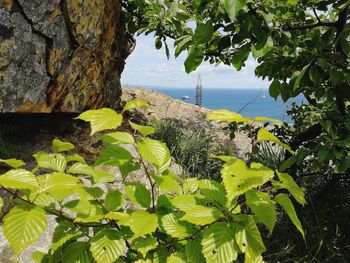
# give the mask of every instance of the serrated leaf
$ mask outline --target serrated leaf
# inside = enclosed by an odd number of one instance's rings
[[[113,133],[109,133],[105,134],[100,138],[104,141],[113,144],[134,144],[135,142],[133,136],[128,133],[124,132],[115,132]]]
[[[105,202],[105,208],[110,211],[115,211],[121,208],[125,201],[120,191],[116,190],[110,190],[106,193]]]
[[[45,256],[46,256],[46,253],[39,251],[34,251],[31,256],[33,262],[31,263],[40,263],[45,262],[43,261]]]
[[[63,206],[73,212],[82,215],[87,216],[93,214],[92,210],[97,210],[93,208],[94,205],[88,200],[72,200],[67,202],[66,202]]]
[[[207,179],[203,180],[197,181],[202,194],[210,200],[216,201],[220,204],[225,207],[226,203],[227,203],[226,194],[225,188],[219,183],[213,180],[209,180]]]
[[[11,167],[16,169],[22,166],[26,165],[26,163],[21,160],[15,159],[0,159],[0,163],[6,164],[7,165]]]
[[[203,238],[201,242],[202,248],[202,252],[207,261],[213,263],[232,262],[237,259],[237,252],[235,246],[235,237],[233,232],[227,224],[222,222],[214,224],[204,231]]]
[[[214,31],[214,29],[212,24],[209,20],[207,23],[203,24],[199,24],[196,28],[192,38],[193,42],[197,45],[200,44],[204,44],[210,41],[212,38]]]
[[[176,195],[171,201],[172,205],[179,209],[183,211],[187,211],[190,210],[195,207],[196,203],[196,201],[193,195]]]
[[[208,116],[208,120],[213,120],[223,122],[240,122],[249,123],[249,118],[246,118],[239,114],[238,113],[222,109],[224,110],[215,110],[211,112]]]
[[[35,176],[30,172],[23,169],[14,169],[16,170],[11,170],[0,176],[0,186],[2,186],[6,188],[17,189],[28,189],[35,190],[39,188],[39,185]]]
[[[258,192],[254,190],[251,190],[246,193],[246,202],[247,204],[255,215],[258,220],[258,222],[260,222],[267,226],[270,232],[271,234],[273,230],[276,222],[276,214],[275,205],[273,201],[271,201],[270,197],[267,193]]]
[[[232,22],[233,21],[234,21],[239,12],[245,5],[246,0],[224,0],[224,6],[226,11],[228,15]]]
[[[186,221],[187,221],[193,224],[201,226],[210,224],[214,222],[221,217],[222,213],[217,209],[213,207],[207,207],[199,205],[195,206],[189,210],[185,211],[185,215],[179,220]]]
[[[69,142],[65,142],[58,139],[54,139],[52,142],[52,147],[54,152],[58,153],[72,150],[74,149],[74,145],[73,144]]]
[[[93,168],[86,164],[82,163],[75,163],[68,169],[68,173],[74,174],[87,175],[92,177],[95,183],[105,183],[114,182],[116,178],[113,174],[111,174],[106,171]]]
[[[130,121],[129,122],[130,126],[135,130],[139,132],[142,136],[147,137],[147,136],[155,133],[155,128],[151,126],[147,126],[139,125]]]
[[[269,122],[278,124],[284,127],[285,127],[285,125],[282,121],[275,119],[263,117],[256,116],[258,117],[256,117],[252,120],[259,122],[263,121],[267,121]]]
[[[296,200],[299,203],[303,205],[306,203],[305,196],[303,191],[296,183],[291,176],[285,173],[277,173],[278,177],[281,182],[279,182],[273,181],[273,184],[277,189],[284,188],[288,190]]]
[[[47,193],[54,197],[57,201],[61,201],[66,198],[76,193],[76,189],[83,186],[78,178],[62,173],[52,173],[44,175],[37,177],[40,187],[37,193]]]
[[[157,229],[158,225],[158,219],[156,215],[148,213],[147,211],[135,211],[130,215],[128,225],[133,233],[135,234],[135,237],[137,237],[152,233]]]
[[[141,237],[133,240],[131,244],[131,247],[141,253],[143,257],[145,257],[148,251],[157,248],[158,243],[156,239],[154,237],[147,235],[149,236],[147,236],[143,238]]]
[[[124,186],[125,191],[127,196],[131,201],[133,203],[140,206],[145,208],[149,208],[151,203],[151,194],[149,190],[142,184],[138,182],[126,182]]]
[[[148,106],[150,104],[149,101],[145,100],[138,100],[134,99],[136,100],[129,100],[126,104],[123,109],[123,113],[124,112],[128,110],[136,108],[140,108]]]
[[[89,110],[84,112],[77,117],[77,119],[84,120],[82,121],[90,122],[91,128],[91,135],[92,135],[97,132],[106,130],[115,129],[119,127],[122,124],[123,120],[123,115],[119,114],[113,110],[111,109],[105,108],[101,108],[103,109],[93,110]]]
[[[23,250],[32,244],[40,238],[46,229],[47,223],[45,212],[42,208],[38,207],[21,207],[13,207],[8,214],[3,218],[3,228],[4,234],[11,246],[15,254],[17,255]]]
[[[179,221],[180,216],[177,215],[173,213],[171,213],[164,216],[163,216],[161,220],[162,226],[167,234],[175,238],[179,238],[179,239],[187,237],[191,235],[191,229],[189,224],[188,223]]]
[[[78,241],[68,245],[64,250],[64,252],[62,256],[62,262],[67,263],[89,263],[93,262],[93,259],[91,254],[89,250],[89,243],[80,241]]]
[[[238,196],[245,193],[249,190],[264,184],[270,180],[274,177],[274,171],[260,164],[256,163],[252,163],[250,168],[240,159],[234,158],[224,164],[221,172],[224,185],[227,193],[228,201],[230,202]]]
[[[125,241],[117,230],[109,229],[103,229],[95,236],[91,239],[90,244],[90,250],[94,259],[95,259],[96,263],[112,263],[116,261],[119,257],[125,253],[127,249]]]
[[[38,153],[33,155],[36,160],[37,164],[37,167],[41,168],[48,169],[59,172],[64,172],[66,168],[67,164],[66,158],[61,154],[50,154],[42,153]]]
[[[293,204],[289,198],[287,194],[278,194],[275,198],[274,200],[280,205],[282,206],[282,207],[286,212],[293,223],[303,236],[304,236],[304,232],[301,224],[298,218],[294,208]]]
[[[281,142],[277,137],[267,130],[262,128],[260,129],[259,130],[257,136],[258,141],[268,141],[273,142],[281,146],[294,155],[294,151],[290,148],[290,146],[286,144]]]
[[[171,158],[169,150],[165,144],[159,141],[151,139],[143,139],[145,140],[138,141],[137,144],[137,149],[142,158],[147,161],[153,164],[157,168],[159,172],[163,172],[164,171],[168,168],[170,164]]]
[[[66,221],[62,221],[55,227],[52,238],[52,243],[50,251],[52,253],[59,249],[61,247],[68,241],[74,239],[78,239],[78,238],[83,236],[85,234],[76,228],[76,227],[73,223]]]
[[[188,240],[185,247],[185,254],[187,258],[188,262],[195,263],[204,263],[206,262],[204,257],[202,253],[202,246],[199,240]]]
[[[184,253],[174,252],[176,253],[171,254],[168,258],[167,256],[166,263],[187,263],[186,257]]]
[[[161,176],[155,176],[153,177],[160,189],[162,193],[175,193],[180,194],[182,190],[181,186],[179,184],[176,180],[172,175],[165,175]]]
[[[84,158],[78,154],[72,154],[74,155],[70,155],[66,156],[67,163],[72,162],[86,163]]]
[[[192,193],[196,191],[197,191],[198,187],[198,182],[197,178],[185,178],[182,183],[183,193],[185,194]]]
[[[124,148],[120,146],[116,145],[109,145],[109,146],[101,151],[99,156],[97,160],[96,160],[94,164],[95,166],[100,165],[115,166],[119,166],[126,163],[131,161],[134,159],[130,152]]]

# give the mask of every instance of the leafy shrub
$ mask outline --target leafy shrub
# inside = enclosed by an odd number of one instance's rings
[[[222,154],[223,150],[218,148],[215,144],[214,137],[208,134],[204,128],[196,126],[174,119],[167,119],[159,124],[156,130],[155,137],[160,140],[165,142],[170,151],[171,154],[179,165],[184,169],[184,174],[187,176],[219,180],[220,176],[220,169],[223,163],[221,160],[211,158],[211,155],[216,154]]]
[[[38,153],[34,154],[38,166],[31,171],[21,168],[26,163],[15,159],[1,161],[13,168],[0,176],[0,186],[16,198],[15,205],[6,215],[3,220],[4,233],[15,253],[19,253],[40,238],[47,226],[46,215],[53,215],[58,222],[53,234],[51,247],[47,254],[38,251],[33,254],[34,262],[95,262],[99,263],[126,262],[231,262],[244,257],[246,262],[262,262],[262,253],[266,250],[257,225],[263,224],[269,232],[273,231],[276,219],[276,205],[282,206],[298,230],[305,235],[288,193],[300,204],[305,204],[304,193],[289,175],[272,170],[261,164],[252,162],[249,166],[240,159],[230,156],[216,156],[224,162],[221,172],[222,183],[213,180],[190,178],[184,179],[174,175],[168,170],[171,160],[170,152],[164,143],[147,137],[155,132],[153,128],[134,124],[130,122],[130,126],[141,136],[137,136],[124,132],[112,132],[104,134],[101,139],[108,143],[93,165],[88,165],[80,155],[70,153],[74,148],[73,144],[55,139],[53,143],[53,153]],[[101,131],[118,128],[123,123],[123,115],[106,108],[83,112],[78,118],[91,123],[91,135]],[[230,111],[214,111],[209,119],[230,122],[239,119],[250,124],[250,120]],[[117,190],[114,184],[117,180],[116,176],[100,169],[99,165],[119,167],[122,178],[122,191]],[[143,171],[148,184],[127,181],[131,173],[136,170]],[[266,129],[260,129],[257,136],[260,141],[270,140],[279,143]],[[131,108],[146,106],[147,102],[139,100],[127,102],[123,112]],[[136,151],[136,157],[121,145],[131,145]],[[272,184],[272,192],[263,192],[265,184]],[[133,205],[125,206],[126,200]]]

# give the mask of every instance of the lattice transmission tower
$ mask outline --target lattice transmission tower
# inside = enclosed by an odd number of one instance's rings
[[[202,87],[203,89],[202,85],[201,76],[199,75],[196,87],[196,105],[198,106],[202,106]]]

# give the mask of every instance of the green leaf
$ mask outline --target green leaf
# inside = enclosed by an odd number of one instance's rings
[[[187,221],[193,224],[203,226],[201,225],[206,225],[210,224],[214,222],[222,216],[222,213],[217,209],[213,207],[207,207],[199,205],[195,206],[189,210],[185,211],[185,215],[180,219],[183,221]]]
[[[273,97],[276,101],[281,92],[280,89],[281,89],[281,85],[279,81],[278,80],[274,80],[270,85],[269,89],[269,93],[271,97]]]
[[[59,172],[64,172],[66,168],[67,164],[66,158],[61,154],[50,154],[42,153],[38,153],[33,155],[36,160],[38,168],[41,168],[53,170]]]
[[[159,172],[163,172],[164,171],[169,167],[171,159],[170,153],[166,145],[166,144],[156,140],[150,139],[145,139],[137,142],[137,149],[142,158],[147,161],[151,163],[157,168]]]
[[[94,259],[95,259],[96,263],[112,263],[116,261],[119,257],[125,253],[127,249],[126,244],[124,240],[120,234],[119,231],[111,229],[102,229],[98,234],[91,239],[90,244],[90,250]]]
[[[44,262],[44,258],[46,255],[46,253],[39,251],[35,251],[32,253],[32,257],[31,255],[33,263],[40,263]]]
[[[301,189],[296,183],[291,176],[285,173],[277,173],[278,177],[281,182],[282,183],[274,181],[273,180],[273,185],[278,189],[282,188],[286,189],[291,193],[298,203],[302,204],[303,206],[306,202],[305,197],[302,187]]]
[[[131,201],[133,203],[140,206],[145,208],[149,208],[151,203],[151,194],[149,190],[142,184],[138,182],[128,182],[124,184],[124,188],[127,196]]]
[[[196,201],[193,195],[176,195],[171,201],[172,205],[179,209],[183,211],[186,211],[190,210],[195,207],[196,203]]]
[[[196,28],[193,36],[192,39],[195,45],[196,44],[204,44],[208,42],[212,39],[214,31],[214,29],[212,24],[209,20],[207,23],[203,24],[199,24]]]
[[[50,173],[52,174],[47,174],[37,177],[40,187],[37,193],[47,193],[54,197],[57,201],[61,201],[66,198],[72,195],[76,192],[78,188],[83,187],[79,179],[70,175],[62,173]]]
[[[93,215],[96,210],[95,204],[94,206],[91,202],[92,201],[86,200],[71,200],[64,204],[63,206],[71,211],[76,213],[80,215],[81,216],[85,216]]]
[[[121,114],[119,114],[113,110],[108,108],[100,108],[102,109],[95,110],[91,110],[84,112],[77,117],[77,119],[80,119],[90,123],[91,127],[91,135],[92,135],[97,132],[112,129],[118,128],[122,123],[123,117]]]
[[[226,203],[227,203],[226,194],[225,188],[219,183],[213,180],[209,180],[205,179],[206,180],[200,180],[198,183],[200,189],[202,194],[210,200],[216,201],[224,207],[225,207]]]
[[[152,233],[157,229],[158,225],[158,219],[156,215],[148,213],[147,211],[134,211],[130,216],[129,220],[127,224],[135,235],[137,237]]]
[[[149,101],[145,100],[138,100],[134,99],[136,100],[129,100],[126,104],[123,109],[123,113],[124,112],[128,110],[136,108],[140,108],[148,106],[150,104]]]
[[[111,174],[106,171],[93,168],[86,164],[82,163],[75,163],[68,169],[68,173],[73,174],[87,175],[92,177],[95,183],[103,183],[114,182],[116,178],[113,174]]]
[[[189,47],[192,42],[192,37],[188,35],[186,35],[176,40],[174,44],[176,46],[175,51],[175,57],[178,57],[181,53],[183,51]]]
[[[294,151],[290,148],[290,146],[286,144],[281,142],[277,137],[267,130],[262,128],[260,129],[259,129],[257,137],[258,141],[270,141],[275,143],[281,146],[294,155]]]
[[[298,72],[297,77],[294,83],[293,90],[293,91],[297,91],[300,85],[301,81],[304,76],[310,65],[309,63],[307,66],[305,66],[301,72]]]
[[[69,142],[65,142],[58,139],[54,139],[52,142],[53,151],[57,153],[73,150],[74,149],[74,145],[73,144]]]
[[[185,248],[185,252],[188,262],[195,263],[204,263],[206,262],[204,257],[202,253],[202,246],[199,240],[189,240],[186,244]]]
[[[47,223],[45,212],[42,208],[38,207],[19,207],[19,206],[11,209],[9,213],[4,217],[3,222],[3,228],[4,234],[11,246],[15,254],[17,255],[23,250],[32,244],[40,238],[46,229]]]
[[[130,126],[135,130],[139,132],[142,136],[147,137],[147,136],[155,133],[155,128],[151,126],[147,126],[139,125],[130,121],[129,122]]]
[[[0,159],[0,163],[3,163],[11,167],[16,169],[22,166],[26,165],[26,163],[21,160],[15,159]]]
[[[120,191],[116,190],[109,190],[106,194],[105,202],[105,206],[107,210],[111,211],[115,211],[121,208],[125,201]]]
[[[188,55],[184,63],[185,65],[185,69],[186,73],[189,73],[195,71],[202,62],[203,60],[203,55],[201,50],[196,47],[191,47],[188,53]]]
[[[188,261],[187,262],[185,254],[177,252],[176,252],[172,254],[168,257],[167,256],[166,263],[187,263]]]
[[[282,121],[275,119],[264,117],[260,117],[258,116],[253,119],[253,120],[258,122],[265,121],[266,121],[278,124],[284,127],[285,127],[285,125]]]
[[[28,189],[35,190],[40,187],[39,186],[36,177],[30,172],[23,169],[14,169],[16,170],[11,170],[4,174],[0,176],[0,185],[6,188],[19,189]]]
[[[115,132],[113,133],[109,133],[102,136],[101,139],[106,142],[113,144],[134,144],[135,142],[133,136],[128,133],[124,132]]]
[[[188,223],[179,221],[180,216],[179,216],[174,213],[170,213],[162,217],[161,221],[162,225],[162,226],[167,234],[175,238],[177,238],[181,239],[190,236],[191,232],[191,228]]]
[[[55,227],[52,238],[51,253],[55,252],[57,250],[64,245],[67,241],[75,239],[77,239],[80,237],[84,236],[83,232],[82,232],[76,228],[76,227],[73,223],[66,221],[62,221]]]
[[[267,193],[258,192],[254,190],[251,190],[246,193],[246,202],[247,204],[255,215],[258,220],[258,222],[260,222],[267,226],[270,232],[271,234],[273,230],[276,222],[276,214],[275,205],[273,201],[271,201],[270,197]]]
[[[153,177],[155,180],[161,191],[161,193],[175,193],[180,194],[182,190],[181,186],[179,184],[174,177],[175,176],[169,175],[165,175],[161,176],[155,176]]]
[[[64,252],[62,258],[62,262],[67,263],[89,263],[93,262],[93,259],[89,250],[89,243],[80,241],[78,241],[68,245],[64,250]]]
[[[95,161],[94,165],[96,166],[100,165],[115,166],[119,166],[125,163],[134,159],[130,152],[124,148],[120,146],[116,145],[109,145],[109,146],[101,151],[99,156],[97,160]]]
[[[141,237],[133,240],[131,244],[131,247],[141,253],[143,257],[145,257],[148,251],[157,248],[158,243],[156,239],[154,237],[147,235],[149,236],[147,236],[143,238]]]
[[[227,193],[228,201],[230,202],[238,196],[254,188],[264,184],[270,180],[274,177],[274,171],[260,164],[252,163],[249,169],[242,160],[233,158],[232,160],[224,164],[221,172],[224,185]]]
[[[240,122],[249,123],[249,118],[246,118],[239,114],[238,113],[222,109],[224,110],[215,110],[211,112],[208,116],[208,120],[214,120],[222,122]]]
[[[201,243],[202,247],[202,252],[208,263],[209,262],[215,263],[228,262],[232,262],[237,259],[237,252],[235,246],[235,237],[233,232],[227,224],[222,222],[214,224],[204,231],[203,235],[203,239]]]
[[[274,200],[280,205],[282,206],[282,207],[286,212],[292,221],[293,223],[303,236],[304,236],[304,232],[301,224],[298,218],[294,208],[293,204],[289,198],[287,194],[278,194],[275,198]]]
[[[250,51],[246,49],[242,49],[237,51],[231,56],[231,64],[235,67],[237,71],[240,71],[243,66],[245,65],[244,63],[248,58]]]
[[[234,226],[233,228],[238,246],[242,252],[245,252],[246,256],[254,260],[260,257],[261,255],[266,249],[263,243],[260,233],[252,216],[244,215],[239,215],[234,217],[241,226]]]
[[[226,11],[228,15],[232,22],[233,21],[234,21],[240,10],[241,10],[244,8],[246,0],[224,0],[224,6]]]
[[[74,155],[69,155],[66,157],[67,163],[72,162],[86,163],[84,158],[78,154],[72,154]]]

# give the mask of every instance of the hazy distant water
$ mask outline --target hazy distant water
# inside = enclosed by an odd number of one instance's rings
[[[304,97],[291,98],[288,102],[284,103],[280,98],[276,101],[270,97],[267,90],[229,89],[203,89],[203,94],[202,105],[207,108],[212,109],[227,109],[238,112],[241,110],[242,115],[250,117],[261,116],[282,120],[286,122],[292,122],[289,116],[286,115],[286,111],[291,108],[291,103],[295,102],[300,105]],[[187,96],[191,97],[186,101],[193,104],[195,103],[195,89],[158,88],[151,88],[163,93],[175,99],[182,99],[183,96]],[[242,111],[241,109],[248,103],[250,104],[243,109]]]

